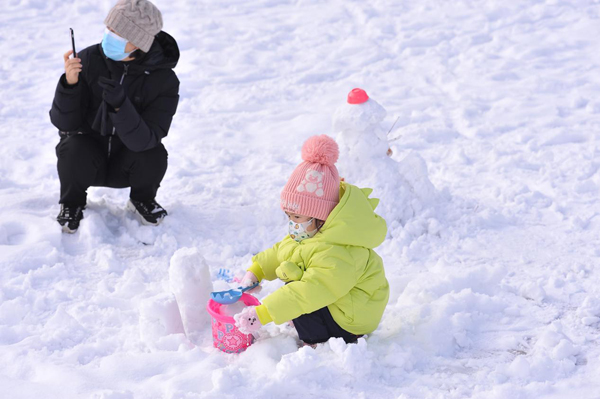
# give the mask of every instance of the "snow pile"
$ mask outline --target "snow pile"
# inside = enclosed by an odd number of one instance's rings
[[[517,380],[552,381],[567,376],[574,371],[578,361],[577,356],[581,350],[566,335],[562,333],[562,326],[560,322],[555,322],[543,330],[531,348],[531,353],[524,353],[520,354],[507,366],[501,366],[498,371]]]
[[[140,308],[139,329],[141,341],[150,349],[156,351],[167,350],[176,351],[182,343],[186,343],[184,326],[179,312],[179,308],[174,296],[169,294],[161,294],[142,302]]]
[[[450,276],[445,265],[438,264],[428,273],[424,273],[411,281],[395,302],[389,305],[390,314],[386,316],[380,333],[387,338],[401,334],[403,341],[410,342],[413,348],[419,348],[430,355],[453,356],[458,350],[471,348],[473,339],[480,335],[480,331],[493,325],[502,318],[504,309],[508,307],[508,303],[499,296],[499,284],[505,272],[502,268],[494,268],[481,267],[466,271],[454,271]]]
[[[600,322],[600,299],[592,297],[586,297],[585,299],[577,311],[582,323],[588,326],[593,326]]]

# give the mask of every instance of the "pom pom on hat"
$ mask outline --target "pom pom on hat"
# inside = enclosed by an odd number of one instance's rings
[[[304,161],[321,164],[328,166],[332,166],[337,162],[339,155],[339,148],[336,142],[331,137],[324,135],[313,136],[306,140],[302,148],[301,156]]]

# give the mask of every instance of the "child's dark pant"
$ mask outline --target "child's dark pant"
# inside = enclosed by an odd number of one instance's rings
[[[302,315],[292,321],[299,335],[300,340],[308,344],[314,344],[326,342],[332,337],[343,338],[346,343],[355,343],[360,336],[351,333],[343,329],[336,323],[327,307],[325,307],[312,313]]]

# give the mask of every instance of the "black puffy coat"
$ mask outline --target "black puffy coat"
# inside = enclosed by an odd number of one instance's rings
[[[180,54],[176,41],[169,34],[161,31],[156,37],[148,53],[139,59],[127,62],[117,62],[106,58],[99,43],[80,51],[77,56],[82,60],[82,68],[77,85],[67,85],[65,73],[61,77],[57,86],[50,114],[51,123],[58,128],[59,132],[108,135],[117,135],[126,147],[133,151],[138,152],[156,147],[167,134],[179,100],[179,80],[172,69],[176,66]],[[124,88],[127,98],[117,112],[102,99],[103,90],[97,83],[101,76],[120,81]]]

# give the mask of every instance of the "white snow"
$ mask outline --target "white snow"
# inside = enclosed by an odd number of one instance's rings
[[[169,167],[157,198],[170,214],[159,227],[141,226],[125,208],[129,190],[91,188],[82,226],[75,235],[62,235],[55,220],[59,189],[54,148],[59,138],[47,115],[63,65],[62,54],[70,48],[68,28],[74,28],[78,49],[99,42],[112,0],[4,0],[1,5],[0,120],[3,144],[0,150],[0,387],[3,397],[124,399],[153,398],[471,398],[598,398],[600,366],[600,201],[600,99],[600,4],[597,0],[355,1],[155,1],[163,13],[165,29],[178,40],[182,55],[176,71],[181,81],[181,100],[168,137]],[[229,277],[242,274],[254,254],[283,238],[287,226],[278,205],[280,191],[300,158],[301,143],[316,133],[336,137],[342,128],[334,123],[350,89],[361,86],[381,108],[366,126],[386,133],[398,121],[388,138],[394,153],[358,168],[340,158],[340,173],[347,181],[371,186],[389,223],[388,239],[376,250],[383,257],[392,292],[379,329],[353,346],[336,338],[316,348],[298,347],[294,329],[289,324],[264,326],[256,342],[242,354],[230,355],[213,348],[210,321],[203,308],[212,283],[216,291],[238,287]],[[267,282],[256,296],[261,300],[283,283]]]

